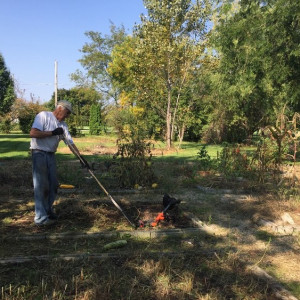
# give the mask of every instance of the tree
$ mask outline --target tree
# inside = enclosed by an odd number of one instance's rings
[[[111,78],[107,70],[109,64],[111,60],[111,53],[114,47],[124,41],[126,34],[123,25],[119,28],[112,23],[110,29],[112,35],[106,35],[103,37],[101,33],[93,31],[86,32],[85,35],[92,41],[84,45],[81,50],[83,57],[79,60],[86,73],[78,70],[75,73],[71,74],[71,78],[79,87],[90,87],[99,91],[109,100],[114,99],[116,104],[118,97],[118,90],[114,89],[111,82]]]
[[[71,115],[68,120],[68,124],[74,127],[83,126],[87,126],[89,122],[90,112],[91,105],[96,104],[102,105],[102,101],[103,97],[101,93],[92,88],[84,87],[77,87],[69,90],[65,89],[58,89],[58,100],[67,100],[71,102],[76,115]],[[52,98],[47,105],[50,110],[54,110],[55,100],[55,96],[53,92]]]
[[[280,1],[244,0],[230,3],[234,1],[223,1],[213,36],[212,43],[217,51],[220,62],[218,70],[212,76],[216,102],[213,121],[219,127],[223,140],[241,142],[251,138],[256,130],[275,121],[278,109],[282,108],[286,103],[295,109],[299,108],[300,87],[299,60],[300,53],[299,46],[299,21],[300,3],[296,1]]]
[[[198,62],[197,59],[204,52],[203,41],[205,35],[206,23],[208,19],[210,11],[210,1],[198,1],[196,2],[190,1],[175,0],[171,1],[149,0],[144,2],[147,9],[149,17],[142,19],[142,23],[137,30],[136,34],[141,40],[139,50],[140,54],[138,57],[141,69],[146,70],[146,80],[140,81],[147,84],[142,89],[150,92],[151,101],[159,110],[161,115],[165,120],[165,135],[167,148],[171,147],[172,140],[174,139],[174,130],[179,117],[183,121],[183,117],[178,116],[179,112],[185,114],[187,110],[180,110],[181,103],[183,98],[183,92],[189,85],[189,81]],[[181,127],[183,132],[185,125],[184,121]],[[153,88],[157,89],[156,90],[153,97]],[[193,106],[188,105],[188,111]]]
[[[147,135],[151,137],[157,138],[163,126],[163,120],[151,106],[147,106],[145,102],[143,102],[144,93],[141,89],[141,77],[137,66],[137,62],[136,58],[139,39],[131,36],[127,36],[122,44],[115,46],[112,52],[112,60],[108,68],[108,73],[111,75],[113,86],[121,92],[118,99],[118,112],[116,112],[117,117],[119,114],[130,115],[136,120],[132,123],[136,124],[134,132],[139,133],[143,132],[143,136]],[[117,118],[119,122],[113,122],[113,123],[118,132],[121,125],[126,126],[128,125],[127,118]]]
[[[90,108],[89,128],[89,130],[91,135],[96,135],[100,134],[101,130],[101,108],[99,104],[92,104]]]
[[[269,8],[266,12],[266,30],[267,44],[266,57],[268,60],[268,75],[270,79],[270,88],[272,88],[274,92],[274,101],[281,104],[280,105],[281,110],[285,105],[286,102],[292,110],[290,110],[300,112],[300,33],[300,2],[291,0],[270,0],[265,3]],[[275,120],[276,116],[272,119]]]
[[[202,55],[197,61],[197,65],[189,77],[188,83],[182,93],[182,98],[179,104],[178,111],[178,118],[177,123],[180,129],[178,134],[180,145],[184,138],[187,140],[199,141],[203,136],[203,128],[207,125],[208,119],[213,107],[213,103],[211,95],[212,93],[210,81],[210,74],[215,67],[215,59],[211,55],[207,48],[205,55]]]
[[[0,114],[5,114],[9,112],[13,103],[15,102],[16,96],[14,90],[14,82],[9,71],[6,66],[3,56],[2,56],[0,52]]]
[[[267,96],[263,87],[262,80],[264,76],[264,72],[263,67],[266,62],[262,56],[264,39],[264,21],[265,15],[258,5],[254,1],[249,6],[241,7],[238,11],[233,13],[232,8],[225,3],[222,13],[226,16],[222,16],[213,37],[214,46],[218,51],[220,62],[218,72],[213,77],[214,91],[219,102],[216,106],[217,110],[215,115],[215,119],[218,123],[223,140],[234,142],[241,142],[251,135],[262,123],[265,113],[269,108],[269,104],[266,100]]]
[[[15,103],[14,102],[13,110],[14,116],[17,120],[18,118],[20,128],[23,133],[27,134],[29,133],[33,123],[35,116],[40,112],[44,110],[45,110],[45,106],[42,105],[37,102],[26,102],[25,100],[21,99],[17,99]]]
[[[190,80],[204,50],[203,40],[205,36],[205,25],[210,12],[210,2],[204,0],[195,2],[188,0],[145,0],[144,4],[148,11],[148,17],[143,16],[141,25],[137,26],[132,39],[128,39],[120,46],[115,48],[109,70],[115,81],[121,84],[122,89],[131,104],[141,108],[149,115],[152,111],[152,121],[156,115],[164,122],[164,131],[167,148],[170,148],[173,140],[176,126],[185,127],[184,118],[179,114],[186,114],[186,109],[181,109],[183,98],[185,102],[191,100],[182,94],[188,90]],[[188,105],[188,110],[192,109],[192,105]],[[182,119],[179,125],[178,119]]]

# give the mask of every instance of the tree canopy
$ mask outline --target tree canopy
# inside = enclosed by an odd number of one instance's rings
[[[131,113],[134,118],[120,118],[125,122],[134,119],[136,124],[151,137],[159,137],[165,139],[168,149],[177,137],[181,140],[185,138],[200,139],[211,142],[245,142],[251,138],[255,131],[274,123],[283,107],[288,107],[285,111],[291,114],[300,110],[300,70],[299,66],[300,46],[300,2],[291,0],[225,0],[221,1],[205,0],[143,0],[148,14],[141,16],[141,23],[134,27],[131,35],[126,34],[124,28],[111,27],[111,35],[103,35],[98,32],[87,32],[91,42],[84,45],[81,51],[84,55],[80,61],[86,73],[74,73],[73,78],[80,86],[91,85],[104,92],[108,99],[114,99],[117,115]]]
[[[0,114],[4,114],[9,112],[16,98],[15,92],[14,89],[14,82],[9,70],[7,69],[4,58],[0,52]]]
[[[103,36],[101,33],[93,31],[86,32],[85,35],[92,41],[84,45],[80,51],[83,53],[83,57],[79,61],[84,69],[85,73],[77,69],[71,76],[71,79],[76,82],[79,87],[90,87],[99,91],[107,100],[114,99],[117,103],[118,96],[118,92],[112,84],[110,76],[107,71],[108,65],[111,60],[111,53],[114,47],[124,41],[126,34],[123,25],[119,28],[112,23],[110,28],[111,34]]]
[[[162,133],[169,149],[174,138],[175,127],[184,131],[188,114],[193,106],[193,98],[185,95],[191,84],[195,69],[204,50],[203,42],[205,34],[205,25],[210,12],[210,1],[184,1],[180,0],[166,1],[149,0],[144,2],[148,12],[148,16],[143,16],[141,24],[136,27],[132,38],[128,38],[125,42],[114,49],[111,62],[109,66],[109,71],[115,82],[122,90],[121,98],[123,105],[125,100],[132,105],[139,107],[144,111],[149,122],[163,127]]]
[[[238,9],[231,3],[224,3],[219,12],[219,18],[212,37],[212,43],[217,51],[220,63],[217,72],[212,76],[216,98],[220,101],[220,106],[224,109],[216,111],[216,119],[219,123],[217,127],[223,127],[225,140],[241,141],[252,135],[257,129],[270,123],[276,118],[276,114],[286,103],[294,110],[299,108],[299,37],[299,18],[300,4],[296,1],[242,1],[238,2]]]

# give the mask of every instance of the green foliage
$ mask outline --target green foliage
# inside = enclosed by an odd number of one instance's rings
[[[73,128],[79,127],[88,126],[89,122],[90,112],[91,105],[99,104],[100,106],[103,97],[101,93],[97,92],[95,89],[87,87],[77,87],[69,90],[63,89],[58,89],[58,101],[63,99],[67,100],[71,102],[76,115],[71,114],[67,121],[70,128],[71,127],[75,127]],[[55,107],[55,97],[54,92],[51,99],[47,104],[47,106],[52,112]]]
[[[262,11],[254,4],[242,8],[233,14],[231,10],[226,9],[228,15],[226,19],[221,18],[211,40],[218,51],[220,56],[220,63],[217,70],[217,73],[213,75],[212,82],[218,101],[215,110],[214,122],[217,127],[221,129],[219,138],[221,141],[236,142],[242,142],[245,138],[250,137],[258,128],[263,118],[270,107],[266,97],[262,80],[264,73],[263,69],[264,63],[262,52],[264,39],[263,32],[264,15]]]
[[[224,144],[223,148],[218,159],[218,170],[227,177],[230,177],[243,176],[247,175],[247,171],[249,170],[249,160],[246,153],[242,154],[239,146],[234,144]]]
[[[35,116],[45,108],[38,103],[31,103],[33,102],[28,103],[24,101],[23,104],[23,106],[19,109],[18,113],[19,125],[22,132],[27,134],[30,132]]]
[[[168,149],[178,132],[182,138],[193,111],[195,101],[195,97],[190,97],[189,91],[191,90],[192,80],[195,76],[194,70],[202,64],[199,60],[204,52],[204,47],[199,41],[204,39],[205,33],[205,26],[210,10],[210,2],[204,0],[195,2],[188,0],[177,0],[167,1],[149,0],[143,2],[148,11],[148,17],[142,17],[142,23],[135,28],[133,38],[126,39],[124,43],[114,49],[112,62],[109,67],[109,72],[113,78],[115,83],[126,95],[129,104],[133,104],[144,110],[148,123],[153,125],[150,130],[156,133],[155,123],[159,122],[161,136],[165,138]]]
[[[112,24],[111,23],[110,30],[111,34],[102,36],[100,32],[89,31],[84,34],[90,39],[90,42],[85,44],[80,51],[83,53],[83,57],[79,61],[86,72],[77,71],[71,75],[71,79],[76,82],[79,87],[89,87],[100,91],[106,98],[108,100],[114,99],[116,102],[119,94],[117,89],[112,84],[112,80],[107,71],[111,58],[111,53],[115,46],[122,43],[124,41],[126,34],[123,25],[119,28]]]
[[[276,107],[283,107],[286,103],[294,110],[299,108],[299,98],[300,92],[299,77],[299,37],[296,33],[299,29],[299,21],[300,1],[277,1],[241,1],[232,3],[224,0],[224,6],[220,8],[220,12],[216,22],[216,26],[211,40],[212,44],[218,52],[220,63],[215,73],[211,76],[216,102],[212,120],[213,124],[219,129],[219,141],[240,142],[245,138],[250,139],[254,132],[261,127],[271,124],[276,118]]]
[[[4,114],[9,112],[13,103],[15,102],[16,96],[14,90],[14,82],[9,71],[6,66],[3,56],[2,56],[0,52],[0,114]]]
[[[114,177],[118,179],[118,184],[122,187],[131,188],[136,185],[141,186],[151,186],[155,181],[155,177],[152,165],[151,143],[145,141],[145,124],[139,120],[142,119],[136,115],[140,112],[134,111],[134,108],[130,108],[126,110],[114,111],[114,118],[113,116],[114,125],[117,131],[118,137],[117,142],[118,150],[115,156],[116,162],[114,170]]]
[[[264,182],[267,173],[273,172],[273,180],[278,183],[282,181],[282,171],[284,163],[288,160],[292,162],[292,165],[296,163],[296,156],[299,145],[298,133],[299,125],[299,115],[295,113],[291,121],[285,114],[284,109],[279,115],[278,113],[277,121],[273,126],[269,126],[262,130],[254,158],[253,164],[256,168],[258,177],[260,182]],[[290,183],[294,185],[293,178]]]
[[[250,155],[240,149],[242,148],[237,144],[232,144],[224,143],[220,152],[217,158],[212,160],[208,155],[204,147],[198,152],[201,170],[208,170],[213,169],[219,172],[228,179],[232,179],[238,177],[247,178],[254,182],[263,183],[270,180],[270,179],[278,169],[277,165],[275,163],[276,151],[277,149],[275,144],[268,139],[262,139],[258,142],[256,150]]]
[[[147,135],[147,124],[143,119],[144,111],[140,110],[136,107],[129,107],[121,109],[122,108],[116,109],[111,111],[110,118],[111,125],[114,126],[116,132],[120,140],[137,140],[139,139],[144,140]]]
[[[285,107],[277,113],[277,120],[273,124],[266,127],[257,132],[251,143],[256,145],[256,149],[248,153],[240,146],[235,144],[224,143],[222,149],[218,155],[216,160],[212,160],[208,154],[205,145],[201,147],[198,153],[199,168],[202,170],[207,170],[211,169],[219,172],[228,179],[236,177],[246,178],[256,183],[261,184],[267,183],[273,185],[275,184],[278,191],[283,191],[287,195],[287,189],[290,193],[294,193],[294,189],[296,185],[297,178],[291,174],[297,159],[297,150],[299,146],[299,122],[300,118],[297,112],[291,118]],[[289,176],[284,175],[288,169]]]
[[[77,137],[81,135],[79,130],[73,125],[75,124],[71,124],[69,127],[69,131],[72,137]]]
[[[118,140],[117,144],[118,146],[118,151],[115,156],[116,160],[116,165],[114,169],[114,175],[117,179],[120,187],[131,188],[137,186],[150,186],[156,181],[153,169],[153,163],[151,159],[151,144],[139,139],[134,139],[130,141],[122,140]]]
[[[198,161],[198,165],[200,169],[205,171],[210,170],[213,166],[213,161],[208,153],[207,148],[205,145],[203,147],[202,145],[197,155]]]
[[[260,183],[265,183],[270,176],[272,172],[274,175],[274,170],[277,175],[279,175],[278,170],[279,165],[275,162],[278,158],[278,149],[275,142],[267,137],[263,135],[258,142],[256,150],[254,154],[253,159],[251,164],[251,168],[255,170],[256,177]],[[278,182],[278,177],[277,180]]]
[[[101,130],[101,109],[99,105],[94,105],[96,104],[92,105],[91,104],[90,113],[89,126],[89,130],[91,135],[96,135],[100,134]]]
[[[261,128],[272,125],[276,120],[278,110],[286,104],[292,113],[300,110],[300,50],[299,46],[300,2],[291,0],[265,1],[217,1],[213,30],[207,35],[206,24],[210,17],[212,1],[172,0],[145,0],[144,4],[147,10],[147,16],[141,16],[141,24],[135,27],[131,36],[127,36],[123,27],[119,28],[112,25],[110,36],[91,31],[85,34],[91,40],[82,47],[83,56],[80,61],[85,71],[84,75],[80,70],[71,75],[79,87],[91,87],[101,91],[109,99],[115,99],[116,110],[123,109],[125,115],[130,106],[140,111],[136,116],[145,134],[151,137],[165,139],[168,148],[176,138],[181,142],[183,138],[189,140],[219,143],[225,142],[240,143],[249,143],[254,133]],[[80,115],[69,120],[76,125],[82,125],[90,110],[89,105],[79,106]]]
[[[266,11],[266,35],[267,39],[266,44],[266,58],[268,62],[268,76],[270,79],[270,87],[277,93],[274,97],[276,101],[280,101],[287,102],[289,107],[290,107],[295,111],[300,111],[300,106],[299,102],[300,94],[300,89],[299,85],[300,81],[300,39],[299,35],[300,13],[300,1],[284,0],[278,0],[270,4],[270,9]]]
[[[0,132],[7,133],[9,133],[11,131],[12,127],[11,120],[9,116],[7,115],[3,117],[0,117]]]

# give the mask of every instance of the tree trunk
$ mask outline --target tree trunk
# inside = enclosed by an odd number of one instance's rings
[[[171,147],[172,141],[172,137],[171,118],[171,92],[169,88],[168,93],[168,103],[167,107],[166,124],[167,129],[166,134],[166,139],[167,149],[169,150]]]
[[[178,149],[182,148],[181,147],[182,142],[183,140],[185,129],[185,124],[183,124],[179,131],[179,140]]]

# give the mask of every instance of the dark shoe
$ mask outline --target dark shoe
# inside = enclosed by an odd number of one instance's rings
[[[56,223],[57,221],[58,220],[54,220],[49,218],[44,221],[45,222],[40,223],[36,223],[37,226],[42,227],[46,226],[50,226]]]

